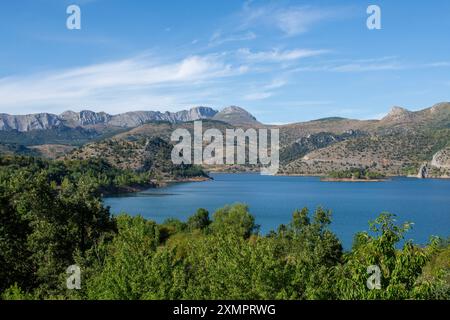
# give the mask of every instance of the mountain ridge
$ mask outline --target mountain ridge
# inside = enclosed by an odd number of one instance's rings
[[[427,162],[431,176],[441,177],[450,175],[449,161],[450,155],[450,103],[444,102],[418,111],[412,111],[396,106],[384,117],[378,120],[360,120],[332,117],[298,123],[279,125],[263,125],[243,108],[232,106],[225,108],[220,112],[208,107],[199,107],[177,113],[150,111],[138,111],[115,115],[104,113],[96,113],[86,110],[78,113],[71,111],[64,112],[60,118],[55,118],[50,114],[38,114],[37,118],[24,128],[34,128],[40,125],[53,124],[57,128],[46,130],[34,130],[26,132],[8,131],[0,130],[0,145],[5,153],[40,153],[46,157],[61,158],[67,151],[68,158],[87,158],[98,155],[98,151],[118,166],[129,166],[136,169],[143,168],[142,155],[127,144],[116,144],[117,141],[135,142],[147,139],[160,138],[169,143],[171,135],[175,129],[185,129],[192,133],[194,125],[193,120],[203,117],[203,130],[215,128],[225,133],[226,129],[241,128],[256,128],[279,129],[280,137],[280,172],[284,174],[326,174],[331,171],[348,170],[352,168],[364,168],[390,175],[417,175],[417,170]],[[3,115],[11,126],[14,122],[10,115]],[[130,159],[117,157],[122,152]],[[68,146],[79,147],[72,151]],[[113,148],[108,141],[112,141]]]
[[[258,126],[263,125],[255,117],[243,108],[233,105],[218,111],[212,107],[200,106],[175,112],[147,111],[132,111],[116,114],[110,114],[102,111],[98,112],[87,110],[77,112],[69,110],[65,111],[60,114],[42,113],[19,115],[13,115],[5,113],[0,113],[0,131],[15,130],[19,132],[26,132],[34,130],[44,130],[57,128],[63,126],[71,128],[81,127],[89,129],[104,126],[119,128],[134,128],[149,122],[166,121],[172,123],[177,123],[208,119],[225,122],[234,125],[253,125]],[[327,125],[351,123],[374,124],[378,125],[414,122],[417,119],[433,118],[441,114],[445,116],[450,115],[450,102],[441,102],[429,107],[415,112],[395,105],[388,114],[379,120],[363,120],[335,117],[330,117],[301,122],[295,122],[283,125],[275,125],[272,127],[280,127],[302,125],[302,126],[329,123]]]
[[[121,128],[130,128],[139,126],[152,121],[166,121],[175,123],[213,118],[219,111],[209,107],[198,106],[187,110],[182,110],[177,112],[143,111],[133,111],[112,115],[105,112],[96,112],[88,110],[83,110],[79,112],[68,110],[58,115],[49,113],[41,113],[21,115],[12,115],[4,113],[0,114],[0,131],[15,130],[19,132],[26,132],[34,130],[44,130],[53,129],[63,126],[71,128],[81,127],[86,128],[91,128],[97,126],[105,126]]]

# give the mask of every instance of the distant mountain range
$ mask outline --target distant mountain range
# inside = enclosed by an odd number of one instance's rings
[[[256,119],[244,109],[234,106],[228,107],[219,112],[209,107],[203,107],[202,106],[176,112],[142,111],[127,112],[121,114],[113,115],[103,112],[96,112],[85,110],[80,112],[66,111],[59,115],[47,113],[42,113],[23,115],[18,115],[0,114],[0,131],[9,131],[28,132],[34,130],[46,130],[55,129],[63,127],[74,128],[80,127],[89,129],[94,128],[108,127],[113,128],[131,128],[139,126],[149,122],[164,121],[172,123],[178,123],[206,119],[212,119],[238,125],[239,124],[246,124],[257,123]]]
[[[450,103],[440,103],[428,108],[414,112],[396,106],[381,120],[358,120],[333,117],[310,121],[276,126],[262,124],[252,115],[240,107],[232,106],[219,111],[208,107],[198,107],[177,112],[139,111],[113,115],[102,112],[83,111],[79,112],[67,111],[59,115],[45,113],[29,115],[15,115],[0,114],[0,153],[38,154],[48,157],[83,158],[94,157],[103,157],[113,164],[124,168],[129,167],[138,170],[144,168],[147,156],[140,152],[145,149],[145,142],[149,139],[160,138],[169,143],[171,133],[178,127],[193,131],[193,121],[200,119],[204,120],[203,129],[214,128],[221,130],[239,127],[278,128],[280,132],[280,147],[281,173],[290,174],[324,174],[331,171],[360,167],[390,175],[416,175],[424,165],[430,168],[424,171],[431,176],[441,177],[450,176]]]

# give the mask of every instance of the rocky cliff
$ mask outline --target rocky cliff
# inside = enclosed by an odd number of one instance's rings
[[[177,112],[141,111],[122,113],[124,114],[111,115],[104,112],[96,112],[85,110],[80,112],[66,111],[59,115],[44,113],[24,115],[18,115],[0,114],[0,131],[15,130],[21,132],[26,132],[34,130],[46,130],[53,129],[60,126],[64,126],[73,128],[78,127],[92,127],[100,125],[114,127],[131,128],[136,127],[148,122],[157,121],[167,121],[173,123],[192,121],[203,119],[212,119],[218,112],[212,108],[206,107],[196,107],[189,110],[185,110]]]
[[[434,155],[430,163],[431,166],[438,168],[446,169],[450,169],[450,146],[439,151],[435,154]]]
[[[22,115],[18,115],[0,114],[0,130],[6,131],[7,130],[16,130],[21,132],[25,132],[33,130],[41,130],[54,128],[63,124],[61,118],[56,115],[47,113],[37,113],[39,114]]]

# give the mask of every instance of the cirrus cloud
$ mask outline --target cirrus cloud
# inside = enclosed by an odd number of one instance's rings
[[[333,8],[306,6],[282,6],[274,3],[266,5],[256,6],[248,1],[244,6],[239,16],[241,21],[240,28],[245,29],[252,27],[256,27],[263,26],[275,28],[289,37],[298,35],[309,31],[314,26],[321,22],[342,16],[346,9],[344,8]]]
[[[321,55],[327,52],[327,50],[320,50],[300,49],[286,50],[274,49],[270,51],[266,51],[254,52],[247,48],[242,48],[238,50],[238,56],[245,60],[253,62],[281,62],[292,61],[304,58],[316,56]]]
[[[201,91],[198,84],[203,84],[207,81],[216,81],[228,77],[241,75],[247,71],[246,66],[233,64],[225,62],[221,55],[209,55],[205,56],[190,56],[175,62],[166,63],[147,57],[139,57],[65,70],[59,70],[22,76],[17,76],[0,79],[0,109],[19,107],[23,109],[30,108],[43,108],[47,109],[97,104],[114,101],[115,105],[130,105],[131,101],[138,101],[142,108],[146,103],[165,102],[176,102],[176,98],[171,99],[168,93],[173,88],[178,88],[178,96],[189,95],[188,90],[194,90]],[[199,91],[197,96],[203,96]]]

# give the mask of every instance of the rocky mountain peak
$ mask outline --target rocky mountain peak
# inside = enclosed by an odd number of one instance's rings
[[[139,126],[149,122],[160,121],[167,121],[173,123],[178,123],[198,120],[203,119],[211,119],[219,112],[209,107],[199,106],[186,110],[182,110],[177,112],[143,111],[134,111],[112,115],[104,112],[96,112],[86,109],[79,112],[68,110],[58,115],[43,113],[39,114],[19,115],[0,114],[0,131],[15,130],[21,132],[25,132],[33,130],[42,130],[53,129],[60,126],[72,128],[83,127],[89,128],[102,126],[130,128]]]
[[[397,106],[393,106],[391,109],[391,110],[388,115],[394,116],[397,115],[409,114],[410,112],[410,111],[402,107]]]
[[[251,115],[246,110],[240,107],[236,106],[230,106],[226,107],[220,112],[224,114],[235,113],[241,113]]]
[[[411,119],[414,113],[404,108],[398,106],[394,106],[391,110],[382,120],[383,121],[398,121]]]
[[[213,117],[219,112],[209,107],[201,106],[196,106],[198,107],[194,107],[189,110],[189,113],[192,120],[204,119],[208,119]]]
[[[18,115],[18,116],[6,114],[0,114],[0,130],[4,131],[11,130],[16,130],[20,132],[24,132],[34,130],[43,130],[52,128],[60,126],[61,122],[58,116],[52,114],[46,113],[37,113],[39,114]]]
[[[254,116],[244,109],[240,107],[236,106],[230,106],[225,108],[215,115],[212,119],[225,122],[235,125],[245,125],[260,124]]]
[[[70,110],[69,110],[62,112],[59,116],[60,118],[65,119],[75,119],[73,118],[77,117],[78,113],[74,111]]]
[[[72,126],[83,126],[101,124],[107,124],[112,117],[112,116],[104,112],[96,112],[88,110],[83,110],[79,112],[70,111],[66,111],[59,115],[61,120],[65,121]]]
[[[430,108],[430,112],[432,113],[436,113],[442,111],[450,111],[450,102],[442,102],[434,105]]]

